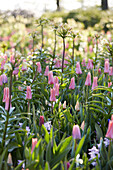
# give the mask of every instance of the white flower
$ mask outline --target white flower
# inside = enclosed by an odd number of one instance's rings
[[[12,67],[10,63],[6,63],[4,66],[4,69],[7,70],[7,68],[9,72],[10,71],[12,70]]]
[[[78,159],[80,158],[80,154],[79,153],[76,157],[76,167],[80,166],[79,165],[79,164],[83,164],[83,160],[82,159]]]

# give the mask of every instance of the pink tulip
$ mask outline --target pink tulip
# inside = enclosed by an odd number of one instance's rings
[[[6,98],[9,98],[9,88],[7,87],[5,88],[4,89],[3,102],[6,102]]]
[[[109,123],[107,132],[105,136],[109,138],[113,139],[113,120],[110,120]]]
[[[57,81],[59,81],[58,78],[59,77],[54,77],[54,86],[55,88],[55,84],[59,84],[59,82]]]
[[[94,90],[94,88],[98,86],[97,81],[98,77],[93,77],[93,78],[92,90]]]
[[[81,139],[81,136],[80,129],[78,125],[74,125],[73,128],[72,133],[73,139]]]
[[[40,74],[41,72],[41,66],[40,62],[37,62],[36,65],[38,66],[37,70]]]
[[[55,85],[55,96],[59,96],[59,84],[57,82]]]
[[[40,116],[39,122],[39,126],[43,126],[41,125],[44,124],[44,117],[42,116]]]
[[[78,111],[80,110],[79,103],[78,99],[77,102],[75,106],[75,110]]]
[[[48,76],[49,70],[49,66],[46,66],[45,72],[44,75],[47,76]]]
[[[93,51],[93,48],[90,44],[89,49],[90,53],[94,52]]]
[[[67,170],[69,169],[70,165],[69,161],[68,163],[67,161]]]
[[[4,59],[1,63],[1,70],[4,70],[4,66],[6,62]]]
[[[85,86],[91,86],[91,74],[92,73],[88,72],[85,83]]]
[[[98,69],[98,73],[100,76],[101,72],[101,68]]]
[[[90,68],[92,71],[93,67],[93,60],[89,59],[88,58],[88,63],[86,68],[89,70]]]
[[[113,67],[110,67],[109,74],[111,77],[113,74]]]
[[[76,64],[76,74],[82,74],[81,67],[80,68],[80,63],[78,61]]]
[[[50,101],[54,101],[55,103],[56,99],[55,94],[55,89],[53,88],[54,89],[50,89]]]
[[[83,60],[81,64],[85,67],[86,65],[85,58],[83,58]]]
[[[109,88],[112,84],[112,82],[108,82],[108,86]]]
[[[32,87],[28,86],[27,87],[26,99],[32,99],[32,95],[31,88]]]
[[[71,83],[70,81],[69,89],[75,89],[75,78],[73,78],[75,77],[71,78]]]
[[[37,138],[32,138],[32,145],[31,154],[32,154],[35,147],[38,141]]]
[[[53,72],[51,70],[48,74],[48,84],[54,84]]]
[[[109,61],[105,61],[104,69],[104,73],[109,73]]]
[[[7,110],[8,112],[9,106],[9,97],[6,97],[5,102],[5,110]]]

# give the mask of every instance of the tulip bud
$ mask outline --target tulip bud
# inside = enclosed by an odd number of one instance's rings
[[[38,138],[32,138],[32,145],[31,154],[32,154],[34,149],[36,145],[38,140],[36,139]]]
[[[46,66],[45,72],[44,75],[47,76],[48,76],[49,70],[49,66]]]
[[[85,86],[91,86],[91,74],[92,73],[88,72],[85,83]]]
[[[75,77],[71,78],[71,83],[70,81],[69,89],[74,89],[75,87],[75,78],[73,78]]]
[[[41,66],[40,62],[37,62],[36,65],[38,66],[37,70],[40,74],[41,72]]]
[[[79,126],[78,125],[75,125],[74,124],[72,133],[73,139],[81,139],[81,135]]]
[[[48,74],[48,84],[54,84],[53,72],[51,70]]]
[[[76,74],[82,74],[81,67],[80,69],[80,64],[81,63],[77,62],[76,67]]]
[[[50,101],[54,101],[55,103],[56,99],[55,94],[55,89],[53,88],[54,89],[50,89]]]
[[[42,116],[40,116],[39,122],[39,126],[43,126],[41,125],[44,124],[44,117]]]
[[[75,110],[78,111],[80,110],[79,106],[79,102],[78,100],[75,106]]]
[[[94,90],[94,88],[98,86],[97,81],[98,77],[93,77],[93,78],[92,90]]]
[[[63,109],[66,109],[66,101],[64,101],[63,105]]]
[[[32,87],[28,86],[27,87],[26,99],[32,99],[32,95],[31,88]]]
[[[109,73],[109,62],[107,61],[105,61],[104,69],[104,73]]]

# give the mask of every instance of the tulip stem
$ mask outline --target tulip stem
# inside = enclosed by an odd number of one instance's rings
[[[63,73],[64,69],[63,71],[64,67],[64,63],[65,51],[65,38],[63,38],[63,51],[62,64],[62,72],[61,83],[62,86],[63,82]]]
[[[73,41],[72,54],[72,62],[74,66],[74,47],[75,47],[74,43],[74,39],[73,37]]]

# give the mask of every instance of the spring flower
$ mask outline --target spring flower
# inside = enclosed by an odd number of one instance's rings
[[[2,76],[2,81],[4,84],[8,82],[8,79],[6,75],[4,73]]]
[[[89,70],[89,69],[93,69],[93,60],[89,59],[88,58],[88,63],[86,68]]]
[[[63,109],[66,109],[66,101],[64,101],[63,105]]]
[[[76,64],[76,74],[82,74],[81,68],[80,67],[80,63],[78,61]]]
[[[97,149],[94,145],[91,149],[87,149],[91,152],[89,152],[90,157],[89,161],[90,161],[95,158],[96,158],[97,154],[99,158],[100,156],[99,149]],[[92,163],[93,167],[94,166],[96,165],[96,161],[95,159]]]
[[[109,61],[105,61],[104,69],[104,73],[109,73]]]
[[[4,66],[4,69],[10,71],[12,70],[12,67],[10,63],[6,63]]]
[[[109,74],[111,77],[113,74],[113,67],[110,67]]]
[[[51,70],[48,74],[48,84],[54,84],[53,72]]]
[[[38,140],[36,139],[38,138],[32,138],[32,143],[31,154],[32,154],[34,149],[36,145]]]
[[[40,116],[39,122],[39,126],[43,126],[41,125],[44,124],[44,117],[42,116]]]
[[[37,62],[36,64],[38,68],[37,69],[38,72],[41,73],[41,66],[40,62]]]
[[[54,77],[54,88],[56,83],[57,85],[59,82],[58,77]]]
[[[62,105],[60,101],[59,104],[59,109],[60,109]]]
[[[32,99],[32,95],[31,88],[32,87],[28,86],[27,87],[26,99]]]
[[[75,87],[75,78],[73,78],[75,77],[71,78],[71,83],[70,81],[69,89],[74,89]]]
[[[81,64],[85,67],[86,65],[85,58],[83,58],[83,60]]]
[[[55,85],[55,96],[59,96],[59,84],[57,82]]]
[[[112,82],[108,82],[108,86],[109,88],[112,84]]]
[[[80,110],[79,106],[79,102],[78,100],[75,106],[75,110],[78,111]]]
[[[80,129],[78,125],[74,125],[73,128],[72,133],[73,139],[81,139],[81,136]]]
[[[44,125],[48,132],[50,132],[51,128],[52,128],[51,121],[47,121],[49,122],[45,122]]]
[[[48,76],[49,70],[49,66],[46,66],[45,72],[44,75],[47,76]]]
[[[11,153],[9,153],[8,156],[7,163],[11,165],[13,165]]]
[[[50,90],[50,101],[54,101],[55,102],[56,101],[55,92],[55,88],[51,89]]]
[[[5,100],[5,110],[7,110],[8,112],[9,106],[9,98],[8,96]]]
[[[76,157],[75,163],[76,161],[76,167],[80,166],[79,165],[79,164],[83,164],[83,160],[82,159],[78,159],[80,158],[80,154],[79,153]]]
[[[94,90],[94,88],[98,86],[97,81],[98,77],[93,77],[93,78],[92,90]]]
[[[98,69],[98,73],[100,76],[101,72],[101,68]]]
[[[3,102],[6,102],[6,98],[9,98],[9,88],[7,87],[5,88],[4,89]]]
[[[107,132],[105,136],[106,137],[113,139],[113,120],[110,120],[109,123]]]
[[[88,72],[85,83],[85,86],[91,86],[91,74],[92,73]]]
[[[22,160],[18,160],[18,165],[22,162],[24,161]],[[21,170],[25,169],[25,163],[23,163],[22,166],[23,169]]]
[[[69,169],[70,165],[69,161],[68,163],[67,161],[67,170]]]

